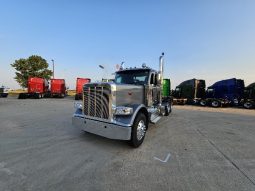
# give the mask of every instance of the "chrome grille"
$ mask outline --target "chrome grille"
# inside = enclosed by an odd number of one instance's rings
[[[91,86],[85,86],[84,89],[84,110],[83,110],[85,115],[99,118],[108,119],[109,117],[109,98],[110,90],[108,87],[100,86],[93,86],[89,85]]]

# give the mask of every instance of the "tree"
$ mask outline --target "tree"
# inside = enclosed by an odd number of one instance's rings
[[[18,60],[14,60],[16,61],[10,65],[15,68],[17,72],[15,72],[16,76],[14,78],[20,85],[21,87],[26,88],[27,86],[27,82],[29,77],[39,77],[44,78],[48,80],[52,75],[52,71],[48,69],[49,65],[46,60],[41,57],[42,56],[33,55],[26,59],[24,59],[22,58]]]

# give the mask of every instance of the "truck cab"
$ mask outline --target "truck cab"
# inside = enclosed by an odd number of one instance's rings
[[[177,104],[183,105],[187,103],[190,104],[197,104],[201,101],[200,100],[205,98],[205,80],[197,79],[194,78],[194,79],[187,80],[178,85],[174,91],[173,95],[174,99],[174,103]]]
[[[243,103],[243,107],[247,109],[250,109],[255,108],[255,82],[251,84],[246,87],[244,91],[244,98],[242,102]]]
[[[163,65],[163,54],[160,58],[160,70],[158,71],[152,69],[143,64],[143,66],[139,68],[121,68],[116,73],[114,82],[102,82],[85,84],[83,88],[83,103],[75,103],[76,111],[73,116],[72,121],[74,126],[82,128],[84,131],[92,133],[112,139],[127,140],[133,147],[137,147],[141,145],[143,141],[150,122],[155,123],[163,116],[168,116],[171,111],[172,106],[171,97],[162,97]]]
[[[232,78],[230,79],[222,80],[215,83],[211,86],[208,87],[206,93],[206,99],[201,101],[201,105],[205,105],[205,103],[213,107],[218,107],[225,106],[229,105],[238,106],[243,97],[244,87],[244,81],[240,79]]]

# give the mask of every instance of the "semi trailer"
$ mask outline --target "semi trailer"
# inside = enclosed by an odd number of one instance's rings
[[[240,79],[232,78],[230,79],[222,80],[215,83],[211,86],[207,88],[206,94],[206,98],[201,100],[200,105],[204,106],[209,105],[207,106],[218,107],[227,106],[231,105],[234,106],[238,106],[243,98],[244,94],[244,80]]]
[[[82,99],[83,86],[86,84],[91,82],[91,79],[87,78],[77,78],[76,83],[76,89],[75,100],[79,100]]]
[[[251,84],[246,87],[244,91],[244,98],[242,102],[243,107],[247,109],[255,108],[255,82]]]
[[[63,79],[51,79],[50,94],[51,97],[57,97],[64,98],[66,95],[66,87],[65,80]]]
[[[115,73],[115,78],[114,82],[102,82],[85,84],[83,88],[83,102],[75,103],[76,110],[72,118],[72,124],[76,127],[83,129],[84,131],[99,135],[111,139],[126,140],[134,147],[139,147],[143,142],[150,123],[155,123],[160,120],[163,116],[168,116],[172,110],[172,96],[163,96],[162,92],[163,78],[164,52],[159,59],[159,71],[150,68],[143,64],[141,68],[129,68],[123,69],[121,66],[120,70]]]
[[[6,98],[8,95],[8,88],[4,87],[6,86],[1,86],[0,89],[0,98],[3,97],[1,98]]]
[[[27,93],[21,93],[19,94],[18,99],[34,98],[37,99],[44,97],[48,92],[49,86],[48,81],[46,79],[35,77],[30,77],[28,78],[27,87]]]
[[[178,85],[174,91],[173,92],[173,103],[176,104],[183,105],[187,103],[190,104],[196,104],[200,102],[201,100],[205,98],[205,89],[206,85],[205,80],[199,79],[194,79],[196,78],[188,80],[187,80]]]

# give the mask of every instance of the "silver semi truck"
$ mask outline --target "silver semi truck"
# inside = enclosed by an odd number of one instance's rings
[[[170,96],[162,97],[163,72],[164,58],[164,54],[163,52],[159,59],[159,72],[148,67],[144,63],[141,68],[131,68],[125,69],[121,68],[116,73],[114,82],[105,82],[85,84],[83,88],[83,102],[75,103],[76,110],[72,118],[72,124],[88,132],[112,139],[124,140],[128,140],[133,147],[139,147],[143,141],[150,122],[155,123],[163,116],[168,116],[172,110],[172,97]]]

